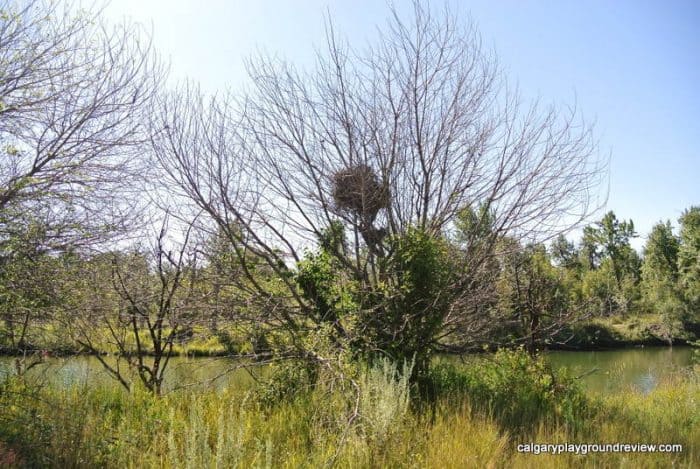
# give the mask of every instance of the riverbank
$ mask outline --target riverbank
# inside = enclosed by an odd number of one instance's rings
[[[700,324],[688,323],[669,326],[661,315],[648,314],[624,317],[618,316],[596,318],[564,328],[545,348],[552,350],[607,350],[643,346],[659,346],[690,345],[699,338]]]
[[[700,463],[697,446],[700,439],[700,379],[695,371],[683,379],[667,379],[647,395],[629,390],[604,396],[585,394],[571,377],[550,374],[544,365],[518,352],[504,352],[475,366],[444,364],[431,370],[432,399],[413,402],[407,384],[381,369],[366,370],[355,380],[361,391],[358,402],[352,387],[344,387],[339,383],[318,386],[281,397],[257,382],[217,389],[189,389],[155,397],[136,388],[128,394],[116,385],[79,385],[66,388],[36,387],[17,378],[0,387],[0,461],[14,460],[14,466],[83,467],[374,467],[544,467],[696,467]],[[643,453],[536,454],[519,452],[519,445],[531,443],[612,444],[621,442],[635,444],[681,444],[682,453]]]

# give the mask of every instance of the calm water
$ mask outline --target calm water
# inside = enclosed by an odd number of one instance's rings
[[[164,384],[165,391],[181,388],[187,388],[201,386],[213,386],[219,388],[232,384],[247,385],[254,381],[249,373],[240,367],[241,362],[226,358],[196,358],[172,357],[166,369]],[[92,384],[113,384],[117,383],[96,358],[91,356],[77,356],[79,357],[52,358],[28,371],[28,376],[40,384],[48,384],[62,386],[68,386]],[[0,357],[0,381],[14,370],[14,357]],[[128,370],[126,363],[122,361],[121,370]],[[260,375],[260,368],[255,374]],[[114,358],[109,363],[115,363]]]
[[[633,388],[644,393],[651,391],[663,380],[675,375],[687,373],[692,366],[693,349],[689,347],[648,347],[608,351],[580,352],[549,352],[547,356],[555,369],[566,367],[576,376],[580,376],[587,390],[599,393],[613,392],[625,389]]]
[[[566,367],[576,376],[580,376],[587,390],[598,393],[614,392],[632,387],[641,392],[649,392],[661,381],[673,375],[687,372],[692,365],[693,349],[685,347],[669,348],[642,348],[608,351],[586,352],[549,352],[547,356],[555,369]],[[165,390],[181,387],[209,385],[217,387],[248,384],[254,379],[245,371],[237,368],[238,361],[224,358],[189,358],[173,357],[166,373]],[[64,386],[114,382],[95,357],[72,357],[63,359],[52,359],[30,370],[31,377],[41,382]],[[12,371],[14,358],[0,356],[0,380]]]

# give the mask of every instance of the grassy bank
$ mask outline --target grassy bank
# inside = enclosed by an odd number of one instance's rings
[[[593,350],[622,348],[634,346],[657,346],[684,345],[696,340],[698,325],[693,323],[669,325],[667,318],[659,314],[642,314],[638,315],[599,317],[570,326],[561,331],[548,348],[552,349],[573,350]]]
[[[116,387],[39,388],[18,378],[4,382],[0,392],[0,462],[10,466],[63,467],[335,467],[611,467],[693,467],[700,463],[700,389],[697,372],[680,380],[668,381],[646,396],[630,392],[604,397],[587,397],[570,377],[552,375],[544,362],[533,362],[519,352],[502,352],[492,359],[470,367],[443,364],[434,368],[419,392],[411,389],[388,365],[367,369],[358,375],[359,402],[352,386],[322,384],[310,389],[298,386],[293,393],[275,394],[267,383],[235,388],[172,393],[158,398],[136,389],[128,393]],[[682,443],[684,451],[679,454],[638,454],[538,455],[518,453],[517,444],[531,443]]]

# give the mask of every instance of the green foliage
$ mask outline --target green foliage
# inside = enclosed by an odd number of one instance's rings
[[[337,253],[344,249],[346,243],[343,223],[338,220],[333,220],[326,231],[319,236],[319,241],[320,247],[323,252],[333,253]]]
[[[642,267],[640,289],[646,310],[661,315],[663,319],[659,333],[666,336],[670,341],[672,337],[684,337],[682,321],[684,309],[678,285],[678,262],[679,240],[674,234],[671,225],[669,221],[665,223],[657,223],[652,229],[644,249],[644,258]]]
[[[424,232],[413,229],[403,236],[397,237],[392,244],[394,254],[390,261],[389,268],[398,280],[397,288],[403,295],[398,303],[393,308],[397,310],[405,310],[412,309],[428,313],[433,308],[437,314],[444,313],[443,309],[448,305],[447,299],[437,297],[448,288],[453,278],[449,260],[448,247],[444,241],[433,237]]]
[[[588,310],[595,315],[625,314],[635,310],[640,299],[639,287],[641,260],[639,256],[630,244],[630,239],[637,236],[632,221],[619,221],[611,210],[594,226],[585,227],[579,257],[585,270],[582,274],[581,294],[583,300],[591,299]]]
[[[340,348],[348,348],[371,360],[385,355],[400,362],[415,361],[414,374],[426,369],[434,337],[442,325],[450,304],[450,293],[455,276],[447,242],[416,229],[411,229],[403,235],[394,236],[388,241],[392,255],[379,260],[380,281],[375,285],[369,284],[341,262],[335,253],[344,244],[342,228],[334,224],[321,238],[321,246],[316,253],[309,252],[297,267],[296,281],[303,295],[314,306],[314,319],[320,324],[327,324],[332,340]]]
[[[548,340],[550,330],[560,328],[562,322],[573,320],[575,308],[571,302],[569,288],[566,284],[562,270],[553,266],[543,245],[536,244],[520,249],[516,248],[504,257],[498,285],[499,302],[498,306],[500,318],[516,320],[519,326],[518,336],[513,339],[517,342],[527,341],[529,351],[533,353]]]
[[[589,240],[591,244],[597,247],[600,255],[605,256],[618,261],[623,259],[629,246],[630,239],[637,236],[634,230],[634,225],[632,221],[619,221],[614,213],[610,211],[594,226],[589,226],[584,229],[584,239]]]
[[[694,206],[684,212],[680,219],[680,244],[678,254],[679,286],[686,306],[687,314],[686,320],[696,322],[700,322],[700,206]]]
[[[494,232],[495,215],[491,209],[486,205],[482,204],[476,209],[470,206],[465,207],[458,212],[455,223],[457,231],[457,241],[467,245],[467,249],[474,248],[487,241],[493,236]]]
[[[678,277],[678,262],[679,240],[673,233],[671,225],[668,221],[664,224],[660,222],[653,227],[644,249],[644,259],[642,267],[642,277],[641,288],[645,301],[659,313],[669,308],[665,303],[676,298],[676,285]]]
[[[652,229],[644,249],[644,262],[642,270],[643,280],[651,285],[657,282],[665,282],[672,283],[676,281],[678,272],[678,262],[679,240],[674,234],[669,220],[665,223],[657,223]]]
[[[565,269],[577,269],[581,267],[581,261],[580,263],[579,253],[576,249],[574,243],[570,241],[563,235],[559,235],[551,245],[550,250],[552,258],[557,265]]]
[[[542,421],[551,424],[562,424],[574,428],[584,419],[588,408],[587,400],[581,388],[573,379],[562,372],[556,375],[542,357],[533,358],[523,348],[515,350],[499,350],[491,359],[475,360],[470,366],[458,368],[448,363],[438,365],[430,370],[430,381],[433,393],[437,396],[453,397],[468,394],[472,408],[492,417],[505,429],[518,432],[533,431]]]
[[[272,366],[271,373],[265,379],[261,386],[257,388],[254,396],[257,402],[266,407],[269,407],[282,404],[285,402],[292,401],[298,396],[303,396],[309,393],[315,386],[318,377],[319,369],[311,362],[307,361],[291,360]]]
[[[319,253],[307,253],[306,257],[298,264],[296,280],[303,293],[305,298],[311,301],[315,308],[316,319],[321,322],[328,322],[333,323],[353,312],[357,311],[358,307],[355,300],[356,294],[356,284],[343,275],[342,267],[334,256],[322,249]]]
[[[414,375],[420,375],[427,367],[435,335],[441,328],[450,306],[457,274],[447,242],[417,229],[410,229],[404,235],[395,237],[390,240],[393,255],[388,259],[384,268],[389,274],[386,282],[381,286],[376,299],[377,309],[366,314],[362,321],[369,326],[372,341],[368,346],[383,352],[397,362],[414,362]]]
[[[307,252],[305,258],[298,263],[295,278],[304,298],[311,303],[313,310],[313,319],[320,324],[329,324],[333,326],[326,329],[330,334],[331,340],[336,341],[347,339],[353,333],[349,329],[359,308],[358,284],[346,270],[336,254],[345,241],[342,225],[335,221],[320,237],[320,249],[316,252]]]
[[[600,268],[586,271],[583,276],[580,288],[581,288],[582,297],[588,300],[590,312],[595,315],[610,315],[614,313],[618,310],[618,305],[615,299],[617,289],[612,267],[610,262],[605,262],[601,264]]]
[[[620,286],[624,275],[631,275],[638,280],[640,263],[635,251],[630,247],[630,238],[637,237],[632,220],[620,222],[611,210],[595,226],[589,226],[584,229],[583,243],[587,248],[592,260],[592,266],[597,267],[603,259],[610,259],[613,272],[618,286]]]

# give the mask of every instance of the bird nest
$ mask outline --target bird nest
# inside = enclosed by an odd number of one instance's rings
[[[391,194],[387,183],[380,180],[372,168],[365,164],[359,164],[337,171],[333,176],[333,190],[332,195],[336,209],[356,214],[367,220],[373,220],[380,209],[389,207]]]

